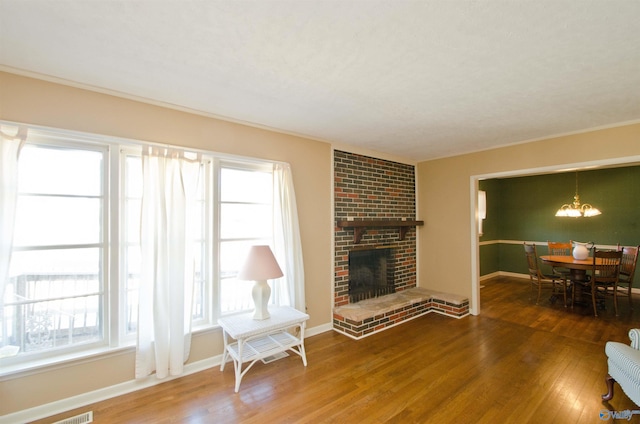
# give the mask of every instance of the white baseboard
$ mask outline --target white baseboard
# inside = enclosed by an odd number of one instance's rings
[[[515,278],[519,278],[529,280],[530,276],[527,274],[518,273],[501,271],[497,274],[499,274],[499,276],[505,276]]]
[[[479,277],[479,281],[482,281],[496,277],[500,275],[500,272],[494,272],[492,273],[483,275]]]
[[[484,281],[495,277],[504,276],[516,278],[529,279],[529,275],[528,274],[524,274],[509,272],[502,271],[498,271],[488,274],[486,274],[482,276],[480,276],[479,281]]]
[[[8,424],[23,423],[42,419],[87,405],[123,395],[169,381],[212,368],[220,365],[222,358],[222,354],[199,361],[186,364],[184,368],[184,373],[178,376],[170,376],[163,379],[157,379],[154,374],[142,379],[134,379],[118,384],[46,404],[9,414],[0,417],[0,424]],[[330,323],[307,329],[305,338],[332,330],[332,324]],[[230,394],[234,388],[230,386]]]
[[[0,424],[21,423],[28,422],[41,419],[90,404],[122,395],[146,388],[182,377],[220,365],[222,354],[193,363],[186,364],[184,368],[185,372],[179,376],[172,376],[162,379],[156,378],[154,374],[142,379],[136,379],[57,401],[20,411],[0,417]]]
[[[305,338],[317,335],[326,332],[331,331],[333,330],[333,326],[331,322],[325,324],[311,328],[305,330]]]

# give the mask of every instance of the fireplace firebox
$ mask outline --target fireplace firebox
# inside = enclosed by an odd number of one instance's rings
[[[365,249],[351,250],[349,253],[349,295],[350,303],[355,303],[363,300],[388,294],[395,292],[394,278],[395,268],[393,249],[389,248],[378,248],[374,249]]]

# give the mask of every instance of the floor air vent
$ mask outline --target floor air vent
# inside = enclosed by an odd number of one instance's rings
[[[90,411],[85,413],[59,421],[58,421],[52,424],[81,424],[92,423],[93,421],[93,415],[92,411]]]
[[[263,358],[262,361],[265,364],[267,364],[275,361],[289,356],[288,353],[284,352],[280,352],[273,355]]]

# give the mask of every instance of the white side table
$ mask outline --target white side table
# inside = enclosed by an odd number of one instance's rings
[[[234,315],[218,319],[218,323],[223,329],[224,351],[220,370],[223,371],[230,356],[233,361],[235,372],[235,391],[237,394],[242,378],[246,373],[257,361],[272,355],[289,350],[301,356],[304,366],[308,366],[304,346],[304,336],[305,324],[310,316],[290,307],[274,307],[269,307],[270,318],[263,320],[253,320],[253,312]],[[299,337],[295,336],[286,330],[299,327]],[[250,362],[248,366],[242,369],[242,364]],[[235,339],[234,343],[230,338]]]

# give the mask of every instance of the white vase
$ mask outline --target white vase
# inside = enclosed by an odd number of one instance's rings
[[[574,242],[573,255],[574,258],[578,260],[586,260],[589,256],[589,251],[591,247],[593,247],[594,243],[593,242],[583,243],[578,242]]]

